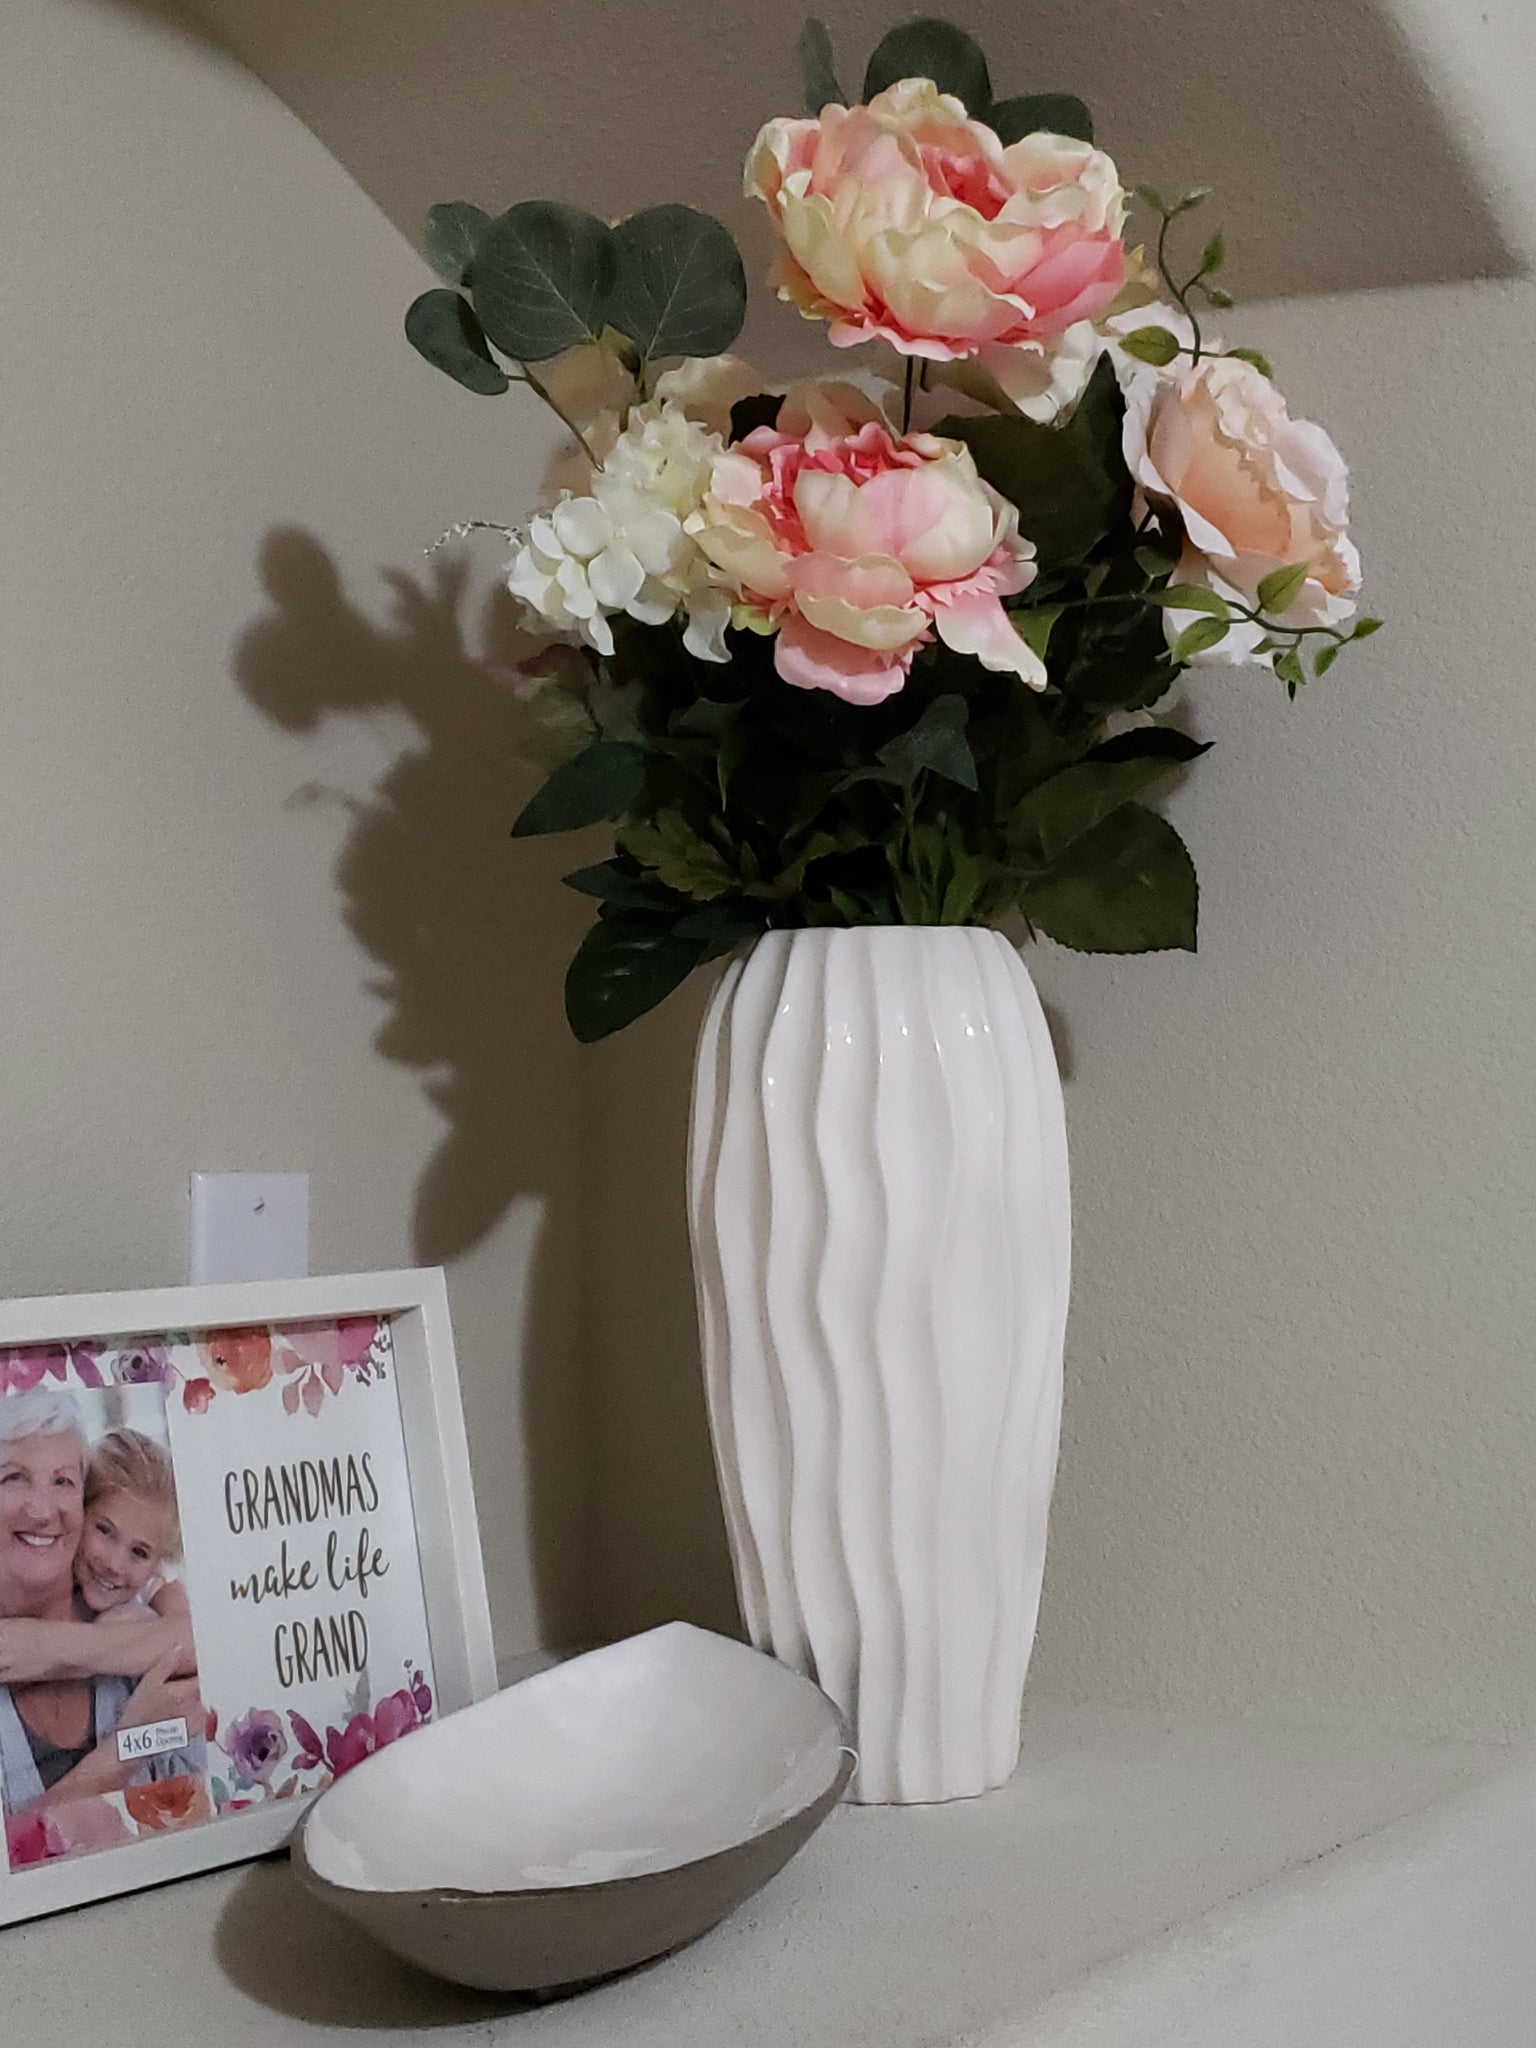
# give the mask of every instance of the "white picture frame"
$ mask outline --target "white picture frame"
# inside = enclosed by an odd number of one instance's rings
[[[307,1326],[374,1317],[387,1324],[430,1658],[433,1718],[455,1711],[497,1690],[496,1666],[446,1286],[442,1269],[430,1268],[284,1280],[0,1301],[0,1361],[31,1347],[88,1346],[94,1341]],[[283,1846],[319,1787],[237,1811],[225,1809],[200,1824],[17,1868],[0,1852],[0,1926],[262,1856]],[[202,1627],[194,1602],[193,1629]],[[178,1465],[178,1491],[187,1483]]]

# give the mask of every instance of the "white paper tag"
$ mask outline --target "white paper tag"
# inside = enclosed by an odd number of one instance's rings
[[[116,1735],[119,1762],[131,1762],[172,1752],[189,1746],[186,1719],[170,1719],[158,1723],[119,1729]]]

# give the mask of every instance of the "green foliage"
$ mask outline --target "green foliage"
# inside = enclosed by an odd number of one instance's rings
[[[1258,349],[1247,347],[1235,347],[1225,351],[1229,357],[1247,362],[1258,370],[1264,377],[1272,379],[1274,374],[1270,360]]]
[[[618,275],[618,261],[613,230],[595,216],[556,202],[529,201],[516,204],[480,231],[474,256],[472,297],[483,328],[496,347],[520,362],[540,362],[582,342],[600,342]]]
[[[509,389],[509,377],[493,358],[474,310],[457,291],[437,287],[420,296],[406,312],[404,327],[406,338],[423,357],[467,389],[481,395],[499,395]]]
[[[894,83],[913,77],[931,79],[941,91],[959,98],[973,117],[985,119],[992,104],[991,82],[986,57],[974,39],[950,23],[927,17],[898,27],[887,33],[870,58],[864,80],[862,97],[866,103]]]
[[[846,104],[836,76],[834,56],[829,33],[824,23],[817,18],[808,18],[803,25],[797,44],[806,114],[814,119],[828,103]]]
[[[1164,367],[1172,363],[1180,352],[1181,345],[1175,335],[1167,328],[1157,325],[1148,325],[1135,330],[1123,338],[1120,345],[1125,353],[1142,362]]]
[[[1091,144],[1095,140],[1091,112],[1082,100],[1071,94],[1044,93],[1013,98],[993,104],[986,119],[1005,146],[1034,133],[1057,134]]]
[[[631,216],[612,233],[617,257],[617,279],[607,310],[608,321],[637,344],[642,360],[682,355],[707,356],[724,352],[737,337],[746,314],[747,286],[741,258],[730,232],[710,216],[683,205],[659,205]]]
[[[1175,664],[1187,664],[1200,654],[1218,645],[1228,636],[1230,625],[1226,617],[1203,617],[1195,620],[1179,634],[1172,647],[1172,658]]]
[[[879,749],[876,757],[884,769],[898,781],[907,785],[926,770],[963,788],[974,791],[978,788],[976,764],[965,734],[970,711],[964,696],[948,694],[932,698],[914,725]]]
[[[1082,560],[1129,511],[1133,488],[1120,446],[1124,406],[1109,358],[1104,356],[1068,422],[1044,426],[1020,416],[948,416],[933,431],[967,444],[984,479],[1018,507],[1020,531],[1034,543],[1043,568],[1055,568]]]
[[[433,206],[428,212],[424,252],[435,273],[449,286],[460,287],[469,285],[474,252],[480,236],[489,224],[489,217],[482,209],[467,202],[452,202]]]
[[[1265,576],[1258,585],[1259,609],[1265,613],[1279,615],[1288,610],[1305,584],[1309,571],[1307,563],[1285,565]]]
[[[1027,918],[1059,943],[1075,950],[1095,952],[1134,952],[1174,949],[1195,950],[1199,891],[1193,864],[1177,832],[1162,817],[1132,802],[1113,810],[1099,825],[1072,841],[1047,871],[1027,883],[1021,902]]]
[[[591,743],[584,751],[558,767],[520,814],[513,827],[513,836],[531,836],[573,830],[620,817],[638,800],[645,781],[647,758],[644,748],[603,737]]]

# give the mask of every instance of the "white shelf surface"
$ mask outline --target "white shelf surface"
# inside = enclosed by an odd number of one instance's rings
[[[1490,1776],[1505,1752],[1469,1744],[1407,1745],[1244,1722],[1168,1723],[1146,1713],[1030,1702],[1022,1767],[1011,1786],[982,1800],[935,1809],[840,1809],[787,1871],[722,1927],[680,1955],[573,1999],[537,2007],[455,1990],[406,1969],[304,1897],[281,1858],[98,1905],[0,1932],[0,2015],[24,2048],[72,2048],[108,2038],[170,2048],[312,2048],[367,2038],[373,2048],[521,2048],[929,2048],[1019,2025],[1090,1975],[1220,1906]]]

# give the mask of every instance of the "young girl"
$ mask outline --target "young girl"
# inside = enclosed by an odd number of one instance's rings
[[[110,1431],[95,1444],[85,1478],[83,1527],[75,1565],[75,1582],[81,1602],[95,1617],[132,1606],[190,1627],[190,1609],[183,1586],[163,1569],[181,1558],[181,1536],[172,1464],[166,1449],[141,1432],[124,1426]]]

